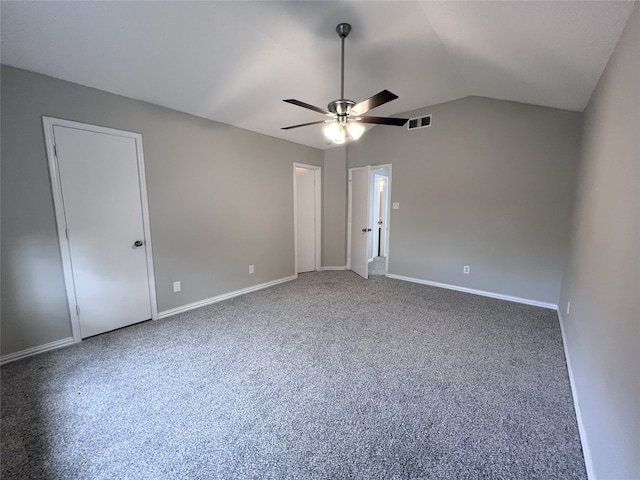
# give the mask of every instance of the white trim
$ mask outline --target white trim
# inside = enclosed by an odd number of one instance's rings
[[[378,207],[378,217],[383,217],[383,230],[379,239],[374,233],[371,238],[372,245],[373,247],[369,253],[370,261],[377,257],[378,250],[381,250],[381,256],[386,257],[388,256],[387,244],[388,234],[389,201],[390,179],[390,174],[377,173],[378,170],[386,167],[372,167],[371,174],[371,195],[370,204],[371,225],[375,232],[377,230],[376,207],[380,194],[379,185],[379,181],[384,179],[385,183],[383,194],[383,200]],[[384,248],[380,245],[384,243]]]
[[[388,181],[386,199],[386,212],[387,214],[385,219],[386,225],[386,232],[385,259],[385,272],[388,272],[389,260],[390,249],[391,225],[391,212],[392,208],[391,200],[393,180],[392,177],[393,176],[392,169],[393,165],[390,163],[386,164],[378,165],[371,167],[376,169],[379,168],[388,168],[388,176],[387,174]]]
[[[50,174],[54,204],[54,208],[57,227],[58,241],[61,254],[67,300],[68,310],[71,322],[73,341],[78,342],[82,341],[79,319],[77,315],[72,314],[74,307],[77,303],[75,296],[75,289],[73,279],[73,273],[69,248],[69,243],[65,235],[66,222],[64,209],[62,199],[62,191],[60,181],[60,176],[57,162],[55,160],[53,133],[54,119],[47,117],[43,117],[43,124]]]
[[[390,163],[385,165],[388,166],[388,184],[387,207],[387,220],[386,218],[387,226],[386,252],[385,259],[386,257],[385,273],[389,271],[390,244],[391,238],[391,224],[392,200],[393,186],[393,165]]]
[[[594,467],[588,439],[578,399],[578,394],[576,388],[574,375],[565,332],[563,316],[558,308],[557,311],[563,344],[568,373],[578,428],[587,474],[588,480],[596,480],[597,478]]]
[[[345,265],[343,266],[324,266],[323,269],[325,271],[342,271],[347,270],[347,266]]]
[[[321,167],[315,168],[315,222],[316,232],[315,239],[316,251],[315,262],[316,270],[320,271],[322,268],[322,230],[321,226],[322,218],[322,171]]]
[[[298,274],[278,279],[272,281],[223,294],[196,302],[195,302],[171,309],[159,312],[158,317],[160,319],[168,317],[208,305],[229,299],[249,293],[271,287],[279,284],[288,282],[297,279]]]
[[[150,299],[152,320],[158,319],[158,307],[156,293],[156,288],[154,266],[152,247],[149,209],[148,200],[148,195],[146,185],[146,178],[142,138],[142,134],[134,134],[136,139],[136,147],[137,151],[139,180],[144,232],[145,238],[145,251],[147,270],[147,274],[149,281],[149,293]]]
[[[392,274],[387,273],[386,277],[416,283],[468,293],[503,300],[529,305],[555,310],[557,310],[557,304],[555,304],[506,295],[490,292],[452,285],[420,279]]]
[[[152,319],[158,318],[155,278],[153,263],[152,246],[149,213],[142,140],[142,134],[66,120],[52,117],[42,117],[54,204],[59,246],[61,252],[67,300],[74,342],[82,341],[79,318],[75,311],[76,299],[72,265],[70,253],[70,246],[65,234],[66,228],[66,223],[59,169],[54,149],[55,144],[53,130],[54,126],[59,126],[124,137],[131,138],[135,141],[140,190],[147,269],[150,303]]]
[[[297,195],[296,168],[301,168],[314,171],[314,177],[315,211],[314,213],[315,217],[314,221],[315,227],[315,258],[314,267],[316,271],[322,271],[321,258],[321,246],[322,232],[321,228],[322,210],[322,187],[321,183],[322,175],[322,167],[294,162],[293,165],[293,182],[294,216],[294,257],[295,272],[298,272],[297,220]]]
[[[347,242],[346,261],[345,270],[351,270],[351,251],[352,223],[352,174],[353,168],[348,168],[348,210],[347,215]]]
[[[45,352],[68,346],[76,343],[73,337],[69,337],[64,339],[59,340],[45,344],[9,354],[0,357],[0,365],[4,365],[4,364]]]

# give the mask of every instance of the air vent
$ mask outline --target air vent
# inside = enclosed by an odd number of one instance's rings
[[[408,126],[408,130],[411,130],[421,128],[429,127],[431,124],[431,115],[409,119]]]

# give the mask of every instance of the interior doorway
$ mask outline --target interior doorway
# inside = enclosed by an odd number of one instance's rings
[[[157,310],[141,134],[133,133],[53,118],[43,117],[43,123],[48,155],[57,226],[74,341],[157,317]]]
[[[321,270],[321,168],[316,166],[294,163],[294,220],[295,242],[295,273],[300,273]]]
[[[372,275],[386,275],[388,266],[388,249],[390,193],[390,165],[372,167],[370,173],[370,205],[372,232],[370,240],[369,273]]]
[[[348,236],[347,259],[347,269],[351,270],[363,278],[368,280],[368,266],[370,239],[372,230],[371,226],[370,207],[370,166],[349,169],[348,206]]]
[[[349,169],[347,268],[366,279],[371,275],[384,275],[388,272],[389,232],[389,215],[391,192],[391,164],[372,167],[368,166]]]

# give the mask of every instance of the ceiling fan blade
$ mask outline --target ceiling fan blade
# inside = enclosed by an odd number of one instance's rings
[[[287,130],[302,127],[312,125],[320,124],[325,123],[325,120],[320,120],[322,121],[317,121],[301,124],[285,127],[280,128],[283,130]]]
[[[360,116],[352,118],[355,121],[371,124],[378,124],[396,126],[404,126],[409,119],[402,118],[382,117]]]
[[[315,111],[327,115],[333,115],[328,110],[305,103],[298,100],[292,99],[286,99],[282,101],[295,105]]]
[[[353,107],[351,111],[355,114],[359,115],[395,99],[399,97],[388,90],[383,90],[377,94],[367,99],[360,102]]]

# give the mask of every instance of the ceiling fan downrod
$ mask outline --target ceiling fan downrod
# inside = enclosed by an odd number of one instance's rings
[[[335,28],[338,34],[341,39],[341,95],[340,99],[344,99],[344,70],[345,48],[345,39],[349,34],[351,30],[351,25],[347,23],[341,23]]]
[[[353,101],[345,99],[344,92],[344,74],[345,52],[345,39],[349,34],[351,30],[351,25],[347,23],[341,23],[336,27],[336,31],[341,39],[341,95],[339,99],[335,100],[328,104],[328,110],[337,115],[339,122],[342,118],[342,123],[346,123],[346,116],[348,116],[352,108],[357,104]]]

